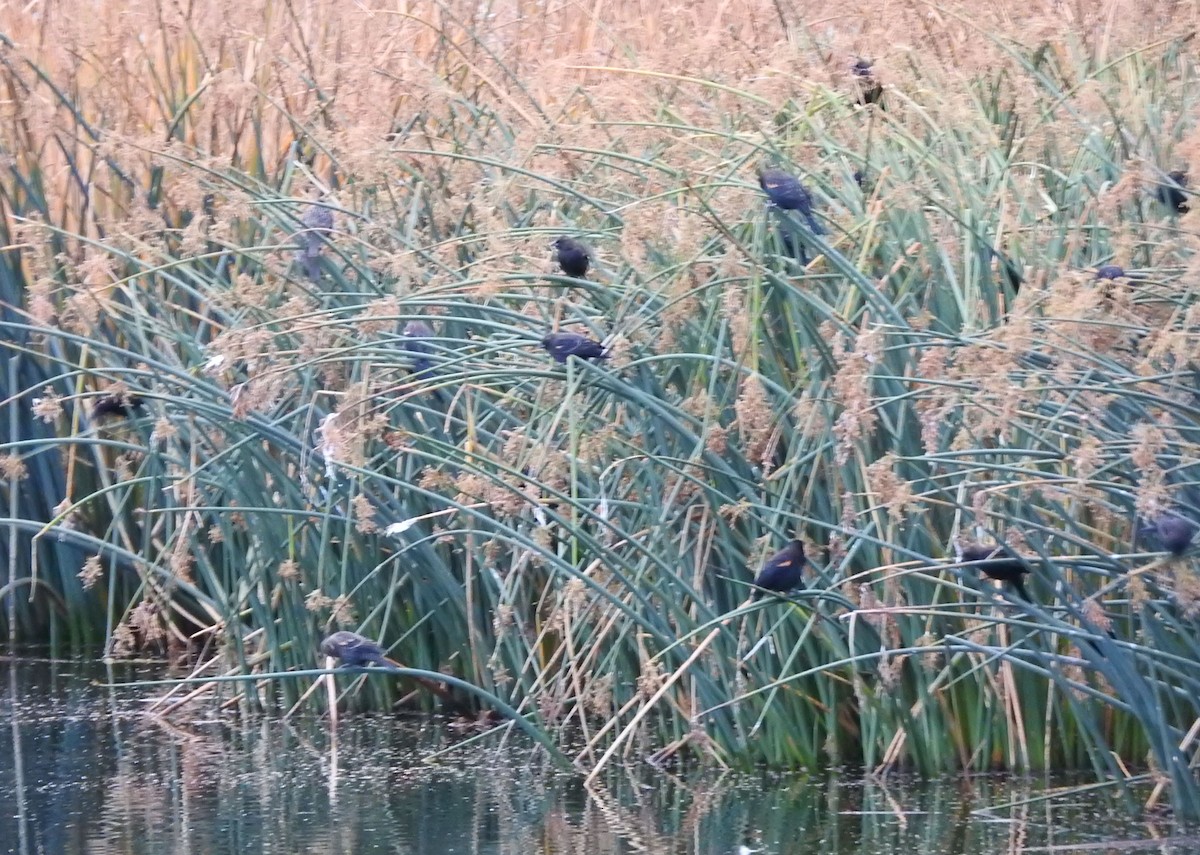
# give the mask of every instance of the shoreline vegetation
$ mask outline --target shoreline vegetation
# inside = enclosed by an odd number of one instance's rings
[[[317,649],[337,629],[379,641],[397,674],[336,679],[342,710],[441,709],[441,697],[402,675],[466,684],[470,711],[506,709],[589,775],[626,758],[799,769],[846,763],[877,771],[1082,770],[1189,818],[1200,817],[1200,787],[1192,767],[1200,745],[1200,577],[1181,525],[1200,520],[1199,263],[1200,104],[1194,3],[851,3],[695,2],[673,6],[352,2],[34,4],[0,11],[0,230],[0,511],[0,625],[11,642],[175,659],[192,678],[270,677],[177,684],[172,700],[256,709],[328,708]],[[803,541],[803,589],[752,598],[756,573],[793,538]]]

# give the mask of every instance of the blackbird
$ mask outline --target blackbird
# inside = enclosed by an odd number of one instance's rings
[[[584,278],[589,268],[591,257],[590,251],[585,245],[568,237],[563,236],[555,240],[553,244],[555,251],[555,259],[564,273],[574,278]]]
[[[1173,512],[1165,512],[1140,529],[1141,534],[1154,536],[1165,550],[1176,556],[1181,556],[1186,552],[1192,541],[1197,529],[1196,523]]]
[[[1125,276],[1125,272],[1123,268],[1114,264],[1105,264],[1096,268],[1095,278],[1099,280],[1114,280]]]
[[[989,249],[992,256],[997,262],[998,272],[1012,289],[1014,295],[1018,294],[1023,283],[1023,268],[1010,257],[995,249]]]
[[[134,394],[126,393],[122,394],[108,394],[98,399],[92,407],[92,416],[97,419],[109,416],[119,416],[125,418],[131,417],[135,410],[144,409],[145,403],[141,397]]]
[[[1173,171],[1167,174],[1167,180],[1159,184],[1156,190],[1156,196],[1159,202],[1179,213],[1187,213],[1190,209],[1187,200],[1187,195],[1184,191],[1188,186],[1188,175],[1182,171]]]
[[[566,332],[549,333],[542,339],[541,344],[552,356],[556,362],[561,364],[566,362],[567,358],[572,355],[582,358],[609,359],[602,344],[579,334]]]
[[[377,643],[357,633],[343,630],[332,633],[321,642],[320,651],[323,655],[341,660],[342,667],[364,667],[373,663],[388,668],[395,668],[387,659],[381,646]]]
[[[760,186],[774,205],[783,210],[795,210],[803,216],[809,227],[815,234],[822,234],[826,232],[813,217],[811,196],[798,179],[784,171],[771,168],[760,168],[758,172]]]
[[[403,330],[404,337],[409,340],[404,344],[403,349],[413,356],[412,368],[414,372],[422,372],[431,368],[433,363],[425,356],[431,352],[429,346],[420,339],[434,337],[434,331],[427,323],[421,320],[412,320],[407,323]]]
[[[753,582],[758,589],[784,594],[803,586],[802,573],[806,560],[803,544],[800,540],[792,540],[781,550],[766,561]],[[763,595],[763,590],[755,590],[751,598],[756,600]]]
[[[319,265],[318,261],[325,239],[333,232],[333,212],[322,200],[309,206],[301,218],[304,229],[300,234],[302,260],[308,277],[316,281],[319,277]]]
[[[858,58],[851,68],[853,75],[858,78],[859,88],[857,103],[862,106],[879,103],[883,93],[882,87],[871,73],[873,63],[867,59]]]
[[[987,578],[1010,583],[1021,597],[1027,601],[1033,602],[1023,584],[1022,576],[1030,572],[1020,559],[1008,558],[991,558],[995,553],[1001,550],[1001,547],[991,547],[979,545],[969,545],[962,549],[962,562],[979,562],[978,568]]]

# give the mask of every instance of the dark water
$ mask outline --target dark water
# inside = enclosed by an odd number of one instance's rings
[[[1200,840],[1160,819],[1135,821],[1106,795],[1077,793],[1012,805],[1067,788],[1045,782],[982,777],[935,783],[849,780],[832,774],[748,778],[708,771],[672,775],[640,765],[614,772],[602,787],[587,790],[573,777],[551,772],[519,743],[460,746],[465,737],[437,725],[353,715],[342,719],[334,745],[327,722],[318,718],[244,717],[202,703],[162,718],[145,714],[146,689],[110,690],[101,684],[149,676],[130,667],[110,672],[93,663],[0,660],[0,852],[31,853],[437,853],[537,855],[541,853],[683,853],[737,855],[741,845],[768,855],[795,853],[831,855],[1075,852],[1200,852]],[[422,763],[423,758],[459,744],[436,765]]]

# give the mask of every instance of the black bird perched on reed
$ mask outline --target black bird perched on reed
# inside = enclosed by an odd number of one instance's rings
[[[136,394],[126,393],[110,393],[98,399],[92,407],[92,417],[98,419],[110,416],[119,416],[123,418],[128,418],[132,416],[135,410],[145,409],[145,404],[142,398]]]
[[[858,90],[857,104],[864,106],[879,103],[883,93],[882,85],[873,77],[871,71],[873,62],[859,57],[851,67],[851,71],[857,80]]]
[[[605,359],[610,358],[602,344],[579,334],[567,332],[559,332],[546,335],[541,342],[541,346],[547,350],[557,363],[566,363],[568,357],[573,355],[583,359]]]
[[[1023,282],[1023,268],[1010,257],[998,250],[989,247],[990,254],[997,261],[997,272],[1012,289],[1014,295],[1018,295]]]
[[[300,219],[305,229],[300,232],[301,256],[307,276],[314,281],[319,278],[319,258],[325,241],[333,232],[333,212],[325,203],[323,195],[318,201],[310,205]]]
[[[355,632],[342,630],[332,633],[321,642],[320,651],[323,655],[341,660],[342,667],[363,667],[374,664],[391,669],[397,667],[388,660],[379,644]]]
[[[1032,599],[1024,586],[1022,577],[1030,571],[1021,560],[1013,558],[992,558],[996,553],[1002,551],[1002,546],[991,547],[979,545],[968,545],[962,549],[962,563],[970,562],[977,563],[978,569],[990,579],[1010,583],[1021,597],[1032,603]]]
[[[553,244],[555,250],[554,257],[565,274],[574,278],[584,278],[589,268],[591,257],[591,251],[584,244],[569,237],[564,236],[556,239]]]
[[[772,168],[759,168],[758,173],[760,186],[774,205],[783,210],[796,211],[803,216],[809,228],[816,234],[824,234],[825,231],[812,215],[812,197],[798,179],[790,174],[781,170]]]
[[[1115,280],[1125,276],[1125,272],[1123,268],[1114,264],[1101,265],[1096,268],[1095,277],[1098,280]]]
[[[434,337],[434,331],[427,323],[421,320],[412,320],[407,323],[403,329],[403,335],[407,340],[403,346],[405,351],[413,356],[412,370],[418,373],[426,371],[434,364],[425,356],[431,352],[429,346],[420,340]]]
[[[756,589],[751,596],[751,600],[756,600],[763,595],[763,590],[784,594],[796,589],[804,587],[802,573],[806,560],[803,543],[797,539],[793,539],[781,550],[767,560],[755,578],[754,583]]]
[[[1161,182],[1156,189],[1156,196],[1159,202],[1179,213],[1187,213],[1190,209],[1185,191],[1188,186],[1188,175],[1182,171],[1173,171],[1167,174],[1166,180]]]
[[[1182,556],[1191,544],[1197,530],[1197,526],[1193,521],[1173,512],[1164,512],[1147,524],[1140,528],[1139,533],[1156,537],[1163,549],[1175,556]]]

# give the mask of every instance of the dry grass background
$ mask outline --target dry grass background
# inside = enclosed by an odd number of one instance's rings
[[[55,208],[76,213],[80,233],[143,232],[145,214],[108,164],[136,173],[181,160],[191,169],[168,169],[165,196],[178,209],[194,209],[205,191],[199,185],[205,170],[278,171],[298,139],[316,157],[317,173],[327,181],[329,157],[339,164],[338,182],[369,185],[445,169],[449,205],[498,207],[524,183],[518,174],[487,186],[438,131],[438,122],[452,123],[450,102],[465,98],[491,109],[515,134],[504,163],[567,182],[584,180],[589,150],[606,148],[617,135],[630,150],[662,141],[664,167],[701,185],[730,177],[726,133],[756,145],[788,99],[813,107],[852,85],[849,66],[857,56],[873,60],[875,77],[921,107],[893,121],[950,128],[977,120],[975,80],[1011,70],[1005,95],[1017,110],[1034,96],[1008,45],[1042,45],[1067,69],[1085,58],[1092,69],[1171,40],[1194,45],[1196,2],[845,2],[833,9],[821,2],[567,3],[242,2],[201,4],[135,0],[131,2],[36,2],[6,5],[0,12],[6,62],[21,82],[10,79],[0,136],[12,156],[36,152]],[[1022,146],[1035,153],[1043,134],[1065,144],[1088,121],[1103,123],[1111,109],[1134,121],[1157,93],[1113,90],[1085,79],[1067,91],[1057,116],[1046,117]],[[1200,172],[1200,139],[1193,134],[1172,156],[1174,164]],[[861,141],[861,122],[845,121],[828,132],[849,149]],[[657,126],[666,102],[675,121],[691,130]],[[432,125],[405,132],[417,114],[432,118]],[[787,152],[800,164],[813,159],[801,146]],[[65,106],[49,84],[62,85],[74,108]],[[40,70],[42,81],[22,65],[28,60]],[[1164,121],[1190,121],[1167,113]],[[94,133],[80,133],[79,119]]]

